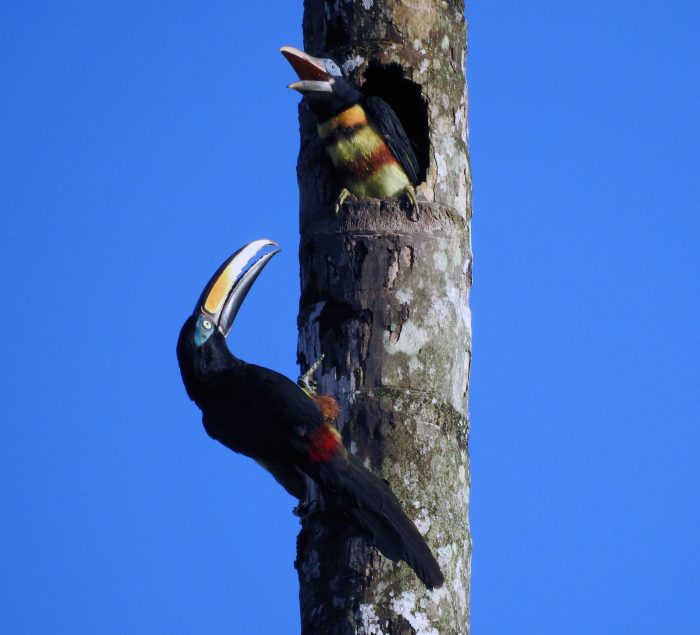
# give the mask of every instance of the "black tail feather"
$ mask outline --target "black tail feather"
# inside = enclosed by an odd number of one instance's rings
[[[385,481],[375,476],[361,465],[354,457],[349,456],[349,463],[340,468],[336,465],[323,465],[318,474],[322,490],[329,488],[334,496],[341,499],[345,511],[353,517],[368,534],[372,543],[387,557],[395,561],[402,560],[408,564],[428,589],[440,587],[444,581],[444,577],[436,560],[424,539],[412,521],[405,513],[398,500]]]

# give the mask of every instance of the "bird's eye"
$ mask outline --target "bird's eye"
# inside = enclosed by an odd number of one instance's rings
[[[205,329],[209,330],[212,328],[212,324],[210,320],[206,319],[204,321],[203,319],[202,325]]]
[[[342,74],[340,69],[336,63],[332,60],[328,59],[326,62],[326,68],[329,74],[336,76],[341,76]]]

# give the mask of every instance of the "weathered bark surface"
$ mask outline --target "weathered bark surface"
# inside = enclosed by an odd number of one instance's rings
[[[468,634],[471,541],[468,520],[469,479],[467,398],[471,348],[468,296],[471,279],[470,216],[470,182],[466,143],[465,26],[462,0],[305,0],[304,50],[340,61],[359,85],[372,76],[373,92],[381,93],[382,73],[399,71],[412,85],[415,104],[407,104],[404,115],[426,118],[430,138],[418,150],[426,178],[417,190],[421,201],[418,222],[410,221],[406,201],[349,200],[338,218],[332,208],[339,189],[317,135],[314,120],[302,102],[300,109],[301,145],[298,167],[301,207],[301,297],[299,321],[299,359],[304,368],[325,353],[320,375],[320,391],[337,396],[343,408],[338,424],[347,447],[387,481],[434,551],[447,578],[443,588],[428,593],[407,565],[393,563],[371,549],[347,521],[325,512],[321,503],[303,514],[298,546],[302,632],[324,634]],[[408,122],[418,131],[422,122]]]

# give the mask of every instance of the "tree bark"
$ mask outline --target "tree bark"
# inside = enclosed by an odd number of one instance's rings
[[[345,445],[372,470],[386,479],[432,548],[447,579],[443,588],[428,592],[405,563],[393,563],[371,548],[350,522],[325,511],[322,500],[303,512],[298,547],[302,632],[324,634],[453,634],[469,632],[470,536],[468,518],[469,485],[467,396],[471,351],[469,292],[471,281],[470,213],[471,185],[467,154],[466,81],[466,31],[463,0],[305,0],[304,45],[308,53],[335,58],[365,91],[382,96],[393,106],[416,145],[423,181],[417,189],[420,203],[418,221],[411,220],[406,200],[347,200],[339,217],[332,210],[339,188],[317,134],[315,121],[303,102],[300,107],[301,150],[299,155],[301,296],[299,322],[299,361],[304,369],[322,354],[326,354],[318,375],[320,392],[337,396],[342,408],[338,423]]]

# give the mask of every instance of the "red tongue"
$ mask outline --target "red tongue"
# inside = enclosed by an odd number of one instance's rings
[[[309,61],[303,58],[298,57],[292,53],[283,50],[282,53],[290,63],[300,79],[303,80],[312,80],[325,81],[329,79],[330,75]]]

